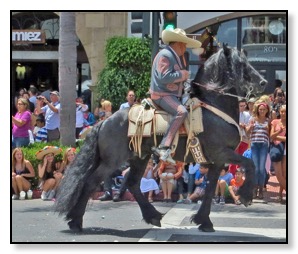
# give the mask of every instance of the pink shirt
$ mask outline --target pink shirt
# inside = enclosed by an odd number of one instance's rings
[[[31,127],[31,113],[28,111],[26,111],[22,113],[16,113],[15,117],[16,119],[20,119],[26,122],[23,126],[19,127],[18,126],[14,124],[13,127],[12,131],[13,137],[29,137],[29,135],[28,131]]]
[[[281,120],[279,119],[274,119],[271,123],[271,128],[273,128],[275,132],[277,131],[281,131],[280,130],[282,127]],[[284,136],[286,135],[286,131],[282,131],[279,135],[278,133],[278,136]],[[274,144],[277,145],[282,142],[278,140],[273,140]]]

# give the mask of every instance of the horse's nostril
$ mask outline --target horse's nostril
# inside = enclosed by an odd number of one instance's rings
[[[260,86],[265,86],[267,83],[267,81],[263,80],[260,82]]]

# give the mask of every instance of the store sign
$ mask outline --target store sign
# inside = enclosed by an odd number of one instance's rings
[[[12,30],[12,43],[15,44],[41,44],[45,43],[45,34],[43,30]]]
[[[285,44],[263,43],[261,44],[249,44],[243,45],[243,49],[246,51],[248,60],[251,61],[274,61],[285,62],[287,54],[286,49],[286,44]]]

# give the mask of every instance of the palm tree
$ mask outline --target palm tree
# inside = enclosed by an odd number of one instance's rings
[[[59,45],[59,87],[61,99],[60,101],[61,105],[60,120],[60,141],[62,145],[69,146],[75,146],[75,126],[76,118],[75,109],[76,107],[75,102],[76,94],[77,72],[77,60],[76,37],[75,14],[74,12],[61,12],[60,15]]]

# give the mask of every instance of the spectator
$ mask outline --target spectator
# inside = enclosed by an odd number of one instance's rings
[[[30,86],[29,90],[28,90],[30,98],[29,97],[30,103],[31,101],[34,105],[34,109],[36,106],[37,102],[37,98],[36,98],[38,91],[36,87],[32,86]]]
[[[168,162],[162,162],[159,168],[158,175],[160,179],[160,182],[162,189],[164,197],[163,201],[169,203],[167,202],[172,202],[172,193],[175,188],[177,184],[177,179],[181,177],[183,172],[184,164],[185,163],[177,161],[174,165]]]
[[[271,139],[270,150],[270,156],[276,176],[280,186],[278,201],[282,203],[282,196],[283,190],[286,190],[286,161],[284,157],[286,138],[287,127],[286,110],[286,105],[282,105],[279,109],[280,119],[275,119],[271,122],[270,141]]]
[[[229,172],[228,171],[229,167],[228,165],[224,165],[224,168],[221,170],[219,178],[217,182],[216,188],[215,192],[214,203],[218,203],[222,205],[226,204],[225,203],[225,197],[229,196],[229,191],[228,187],[230,184],[230,183],[234,176]]]
[[[253,114],[254,102],[255,104],[256,98],[253,97],[249,99],[247,103],[248,108],[248,112],[250,116],[250,118]]]
[[[37,115],[41,113],[45,113],[45,127],[47,130],[48,139],[46,140],[49,142],[60,139],[60,115],[59,117],[60,111],[60,96],[58,92],[53,90],[50,94],[51,103],[43,96],[39,96],[38,99],[37,106],[35,110],[35,114]],[[46,106],[43,106],[45,102]]]
[[[54,146],[45,146],[44,148],[40,150],[36,153],[36,157],[38,160],[42,160],[42,163],[38,164],[38,174],[41,181],[39,186],[42,191],[41,198],[43,200],[51,200],[55,197],[56,191],[56,189],[59,184],[62,177],[62,175],[59,171],[60,165],[60,163],[56,162],[55,158],[54,156],[62,152],[62,149]]]
[[[232,198],[233,198],[234,202],[236,205],[240,205],[241,204],[240,197],[238,194],[238,192],[239,188],[243,185],[244,181],[244,169],[241,168],[241,167],[236,169],[235,176],[232,180],[231,178],[230,186],[228,186],[229,193]]]
[[[12,188],[14,192],[13,196],[12,197],[13,200],[19,199],[24,200],[27,192],[27,198],[30,199],[32,198],[32,192],[29,191],[31,187],[30,179],[34,178],[35,176],[35,172],[31,163],[31,162],[25,159],[23,151],[21,148],[16,148],[13,150],[12,157]]]
[[[209,169],[209,165],[207,164],[200,164],[199,166],[199,170],[196,171],[195,178],[195,187],[196,185],[194,192],[183,202],[186,204],[191,204],[193,200],[194,201],[201,198],[205,195],[205,191],[207,184],[207,176]]]
[[[85,104],[89,107],[87,108],[91,108],[91,99],[92,93],[90,89],[88,89],[90,88],[86,89],[82,92],[81,96],[84,102],[84,104]]]
[[[149,160],[143,176],[141,180],[140,187],[142,193],[147,193],[148,191],[148,200],[151,204],[153,201],[153,190],[157,195],[159,192],[159,187],[155,179],[156,177],[156,172],[154,172],[153,161],[153,160],[151,157]]]
[[[28,101],[29,107],[30,112],[33,113],[35,109],[35,107],[34,103],[31,102],[29,98],[30,98],[29,94],[26,90],[26,92],[24,92],[22,98],[26,99]]]
[[[83,130],[84,126],[84,113],[82,113],[88,109],[88,105],[84,104],[82,98],[78,97],[76,100],[76,139],[79,139],[80,132]]]
[[[64,174],[66,169],[67,169],[68,166],[72,163],[75,158],[76,154],[76,149],[71,147],[69,148],[67,148],[64,153],[62,162],[60,166],[59,171],[62,174]]]
[[[13,149],[17,147],[24,147],[29,145],[30,141],[29,136],[29,132],[27,131],[31,130],[31,114],[29,110],[28,109],[29,105],[27,100],[23,98],[19,98],[17,104],[18,112],[14,115],[16,116],[12,116],[12,123],[13,127],[12,132],[12,139],[13,137],[12,143],[12,147]]]
[[[104,112],[102,110],[102,104],[105,100],[106,99],[101,99],[99,103],[99,106],[96,107],[94,111],[94,115],[97,120],[99,120],[104,116]]]
[[[53,91],[53,87],[52,84],[48,83],[44,83],[45,89],[48,89],[44,91],[41,93],[41,96],[46,98],[47,101],[51,101],[51,92]]]
[[[276,88],[273,94],[274,97],[273,100],[271,112],[271,119],[280,119],[279,108],[286,102],[285,100],[285,96],[284,91],[280,88]]]
[[[35,142],[47,142],[47,129],[45,127],[45,120],[43,116],[44,115],[39,115],[36,120],[36,124],[38,129],[36,132],[35,138]]]
[[[133,105],[135,104],[135,95],[134,91],[130,90],[129,90],[126,97],[127,102],[121,104],[119,110],[126,109],[124,108],[129,108]]]
[[[102,118],[101,119],[101,120],[105,120],[106,119],[112,115],[112,103],[110,101],[106,100],[102,102],[102,110],[104,113]]]
[[[93,113],[90,112],[88,108],[86,111],[85,110],[83,114],[84,118],[84,127],[91,126],[92,126],[96,123],[96,119]]]
[[[193,162],[194,163],[190,163],[188,167],[188,175],[187,190],[188,194],[187,195],[187,199],[189,199],[191,195],[194,191],[195,187],[195,178],[196,174],[198,171],[200,167],[201,166],[197,163]],[[183,201],[184,203],[184,200]]]
[[[268,152],[269,142],[270,125],[269,114],[270,111],[269,106],[267,103],[258,100],[255,104],[254,113],[254,117],[252,117],[249,124],[246,128],[247,132],[250,134],[252,159],[254,163],[255,167],[255,176],[254,183],[255,185],[253,193],[253,198],[263,199],[263,188],[265,183],[266,173],[266,161]]]
[[[249,139],[247,135],[246,134],[246,126],[248,125],[250,118],[250,117],[249,113],[245,111],[247,107],[246,99],[241,99],[238,101],[239,109],[239,125],[241,133],[241,141],[236,150],[234,151],[238,154],[240,154],[242,155],[244,151],[248,148],[249,144]],[[230,164],[229,168],[229,172],[235,175],[236,169],[238,167],[240,167],[238,165]]]
[[[126,164],[122,166],[118,169],[114,171],[114,172],[104,179],[104,194],[98,198],[101,201],[114,200],[112,201],[116,202],[120,201],[127,188],[126,187],[126,181],[128,177],[128,172],[130,168],[128,164],[126,162]],[[120,177],[118,176],[123,176],[123,178],[119,191],[116,193],[115,194],[113,198],[112,194],[113,196],[112,188],[113,182],[115,178]]]

